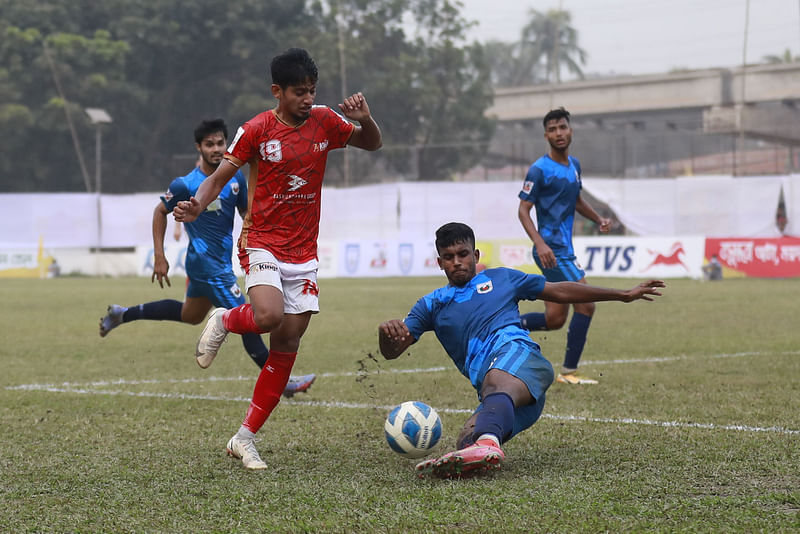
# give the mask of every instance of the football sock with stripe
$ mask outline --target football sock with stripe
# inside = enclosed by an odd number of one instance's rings
[[[520,320],[522,327],[530,331],[547,330],[547,327],[544,313],[536,312],[531,313],[520,315]]]
[[[577,369],[586,341],[588,330],[593,317],[574,312],[568,328],[567,337],[567,343],[563,367],[566,369]]]
[[[253,433],[258,432],[280,400],[290,376],[297,352],[289,353],[270,350],[269,364],[262,368],[254,388],[253,396],[242,425]]]
[[[489,394],[483,399],[482,408],[475,421],[475,427],[472,435],[476,442],[485,434],[490,434],[498,437],[500,442],[505,441],[511,434],[513,430],[514,418],[514,406],[512,398],[506,393],[502,392]]]
[[[243,304],[229,310],[223,314],[223,326],[230,332],[239,334],[254,333],[260,334],[265,333],[260,330],[255,321],[254,314],[251,304]]]
[[[122,317],[122,323],[138,320],[167,320],[180,322],[183,303],[179,301],[170,299],[150,302],[127,308]]]

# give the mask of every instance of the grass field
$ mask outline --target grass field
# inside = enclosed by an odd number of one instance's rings
[[[298,356],[295,374],[315,372],[319,378],[309,393],[281,403],[262,431],[259,449],[271,470],[249,473],[223,452],[226,441],[237,429],[246,410],[257,370],[233,335],[209,370],[200,370],[192,357],[199,326],[147,321],[123,325],[101,340],[96,326],[108,303],[131,304],[164,298],[182,298],[182,283],[161,291],[143,278],[107,279],[0,280],[2,336],[0,394],[0,532],[440,532],[800,532],[800,324],[797,317],[800,280],[671,281],[658,302],[599,303],[584,356],[584,372],[600,380],[600,386],[551,386],[542,420],[507,444],[503,470],[471,480],[419,480],[413,473],[414,462],[391,452],[382,436],[383,419],[393,405],[411,399],[424,400],[441,412],[445,431],[437,453],[453,447],[456,433],[476,402],[474,392],[429,333],[400,359],[388,363],[377,354],[376,327],[384,319],[403,316],[419,296],[443,283],[444,279],[321,280],[321,314],[313,319]],[[561,364],[565,330],[534,335],[553,365]],[[635,280],[591,280],[598,285],[629,287]],[[525,302],[521,311],[540,309],[542,304]]]

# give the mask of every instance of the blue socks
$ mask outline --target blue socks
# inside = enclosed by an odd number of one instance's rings
[[[245,349],[253,361],[261,368],[264,366],[269,355],[269,351],[264,343],[260,334],[254,333],[241,334],[241,338]]]
[[[123,323],[138,320],[167,320],[181,322],[181,311],[183,303],[176,300],[165,299],[165,300],[150,302],[127,308],[123,315]]]
[[[522,328],[532,331],[543,330],[547,330],[547,327],[544,313],[536,312],[521,315],[520,320]]]
[[[498,437],[501,443],[505,441],[513,432],[514,418],[514,406],[513,401],[507,393],[497,392],[486,396],[482,402],[482,408],[476,419],[472,436],[474,441],[484,434],[492,434]]]
[[[578,363],[582,354],[586,341],[589,327],[592,317],[574,312],[568,328],[567,337],[567,343],[563,367],[566,369],[570,369],[574,370],[578,368]]]

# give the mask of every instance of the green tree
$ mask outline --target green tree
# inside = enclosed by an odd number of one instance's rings
[[[800,61],[800,56],[794,56],[789,48],[786,48],[782,54],[776,55],[767,55],[762,58],[766,63],[775,64],[786,63],[790,63]]]
[[[587,54],[578,44],[578,33],[571,25],[571,15],[568,11],[560,10],[549,10],[545,14],[533,9],[530,12],[531,19],[522,30],[520,45],[520,59],[525,62],[520,65],[523,72],[531,60],[535,62],[530,66],[531,71],[537,63],[544,62],[545,82],[561,82],[561,71],[564,66],[569,72],[583,78],[583,73],[580,66],[586,63]]]

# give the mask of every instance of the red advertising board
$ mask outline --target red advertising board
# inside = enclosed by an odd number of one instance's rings
[[[712,255],[716,255],[724,268],[736,271],[746,276],[755,277],[783,278],[800,276],[800,238],[788,237],[779,238],[707,238],[705,242],[705,256],[707,261]]]

